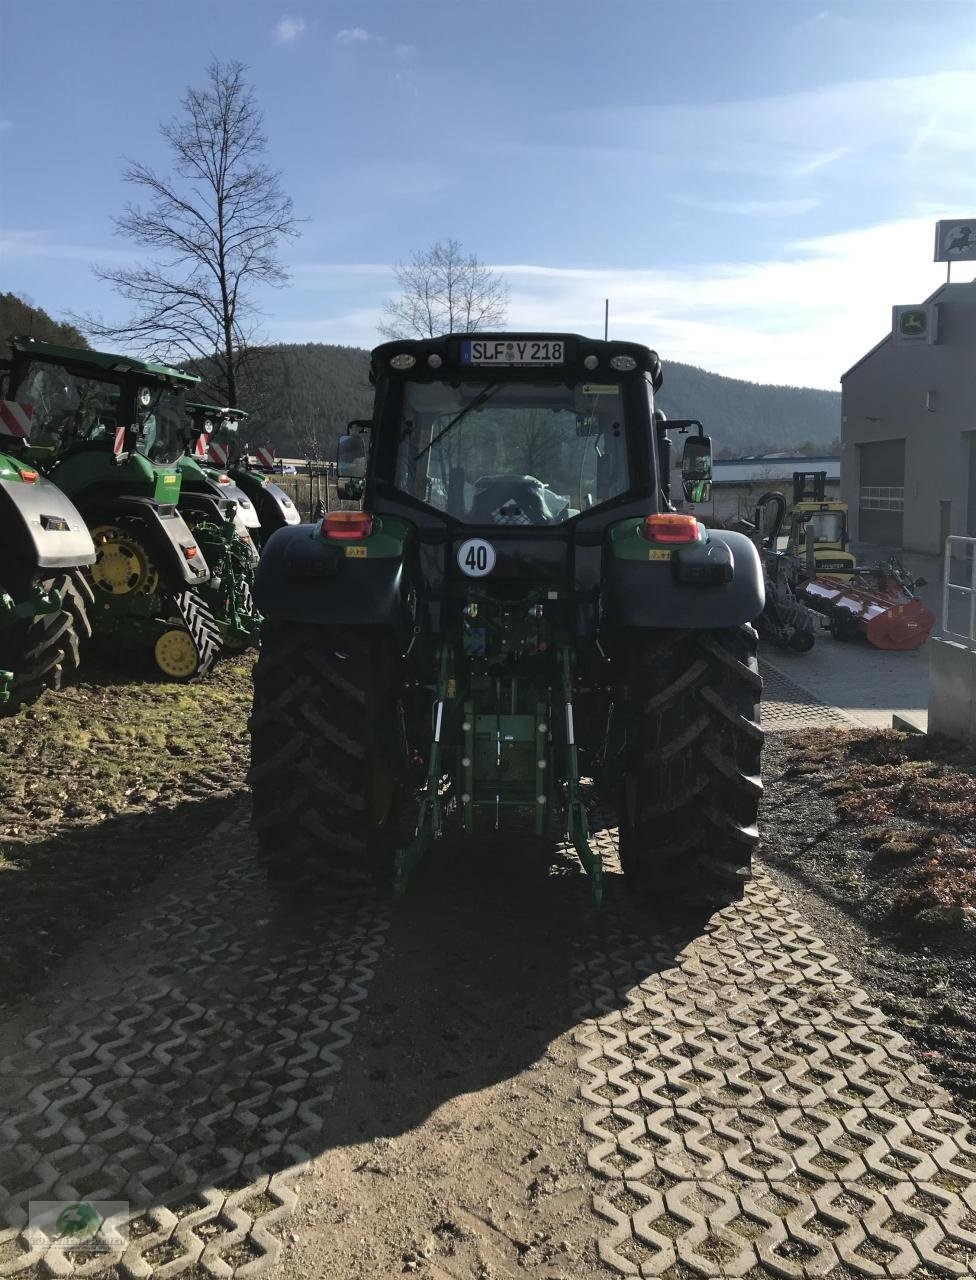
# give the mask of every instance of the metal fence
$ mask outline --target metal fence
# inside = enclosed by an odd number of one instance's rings
[[[942,626],[943,634],[964,640],[972,647],[976,647],[976,538],[952,534],[946,539],[943,581],[943,607]]]
[[[303,520],[307,521],[313,518],[320,505],[323,512],[347,505],[338,501],[334,467],[311,467],[298,469],[295,474],[274,475],[270,478],[290,496],[295,503]]]

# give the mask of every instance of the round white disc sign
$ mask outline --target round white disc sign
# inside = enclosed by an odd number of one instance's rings
[[[457,556],[457,563],[462,572],[467,576],[480,578],[490,573],[494,568],[496,561],[496,554],[492,545],[486,540],[479,538],[473,538],[462,543],[458,549]]]

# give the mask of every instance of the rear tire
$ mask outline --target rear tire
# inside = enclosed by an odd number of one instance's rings
[[[57,590],[61,596],[61,608],[56,612],[37,615],[0,632],[0,667],[14,672],[8,701],[0,706],[0,714],[11,714],[34,701],[47,689],[60,690],[65,677],[76,674],[81,664],[83,647],[92,635],[89,610],[94,601],[90,587],[80,570],[74,569],[40,581],[44,590]]]
[[[762,681],[758,672],[756,631],[749,625],[734,629],[635,633],[626,652],[627,682],[615,692],[616,727],[612,729],[608,772],[617,782],[620,858],[625,875],[638,890],[696,901],[727,902],[740,898],[751,872],[751,854],[758,841],[757,818],[762,789],[760,773],[763,735],[758,721]]]
[[[260,653],[254,672],[254,699],[250,726],[252,745],[249,778],[260,857],[271,881],[299,888],[318,884],[346,893],[388,880],[392,871],[397,808],[404,775],[405,754],[397,700],[397,655],[388,640],[370,630],[275,622],[264,623]]]

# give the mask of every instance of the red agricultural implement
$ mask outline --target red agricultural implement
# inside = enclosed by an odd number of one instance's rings
[[[926,608],[916,593],[923,580],[912,580],[895,559],[873,569],[858,568],[850,580],[829,575],[820,575],[803,583],[797,592],[807,606],[826,617],[831,634],[837,639],[853,639],[862,636],[877,649],[903,651],[917,649],[927,640],[935,621],[933,613]]]

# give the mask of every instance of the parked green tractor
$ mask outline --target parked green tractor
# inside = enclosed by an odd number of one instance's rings
[[[64,675],[76,672],[80,664],[82,644],[91,636],[89,612],[94,597],[81,569],[95,562],[95,546],[81,516],[69,499],[20,457],[0,451],[0,548],[3,557],[0,572],[0,714],[8,714],[31,702],[47,688],[59,689]],[[0,434],[12,441],[23,441],[29,428],[30,416],[20,405],[4,402],[0,404]]]
[[[253,505],[257,518],[256,522],[248,521],[252,537],[261,547],[276,529],[300,523],[300,515],[295,504],[286,492],[269,477],[248,468],[239,437],[241,428],[248,416],[244,410],[200,404],[188,404],[196,441],[206,441],[206,456],[213,468],[219,468]]]
[[[177,462],[181,478],[180,510],[201,546],[211,571],[210,582],[200,589],[217,622],[225,649],[231,652],[240,652],[259,642],[260,618],[255,608],[253,596],[254,573],[259,556],[256,540],[260,535],[260,524],[254,504],[224,471],[209,466],[205,435],[195,434],[193,406],[187,405],[186,446],[189,450]]]
[[[172,679],[186,679],[209,670],[220,649],[220,633],[199,588],[209,583],[210,571],[199,545],[177,509],[181,477],[176,465],[184,446],[186,389],[197,384],[198,378],[169,367],[124,357],[18,338],[11,341],[12,357],[6,379],[8,399],[30,408],[31,426],[19,452],[26,463],[45,473],[79,509],[92,535],[97,559],[86,571],[95,597],[91,617],[95,640],[119,649],[152,653],[157,669]]]
[[[604,793],[603,824],[618,827],[621,865],[632,885],[659,895],[725,902],[741,896],[757,837],[762,733],[754,619],[763,611],[762,574],[755,546],[741,534],[706,529],[693,516],[674,512],[669,497],[670,431],[686,436],[682,467],[685,490],[700,493],[710,485],[711,445],[699,422],[665,420],[653,407],[662,376],[658,355],[643,346],[563,334],[501,334],[390,342],[373,351],[374,418],[339,441],[339,495],[363,505],[274,533],[259,564],[255,597],[266,622],[253,692],[251,785],[260,852],[273,879],[291,885],[360,886],[391,879],[399,893],[434,840],[447,833],[565,834],[601,896],[603,865],[591,838],[591,795]],[[402,814],[412,835],[399,840]]]

